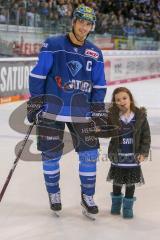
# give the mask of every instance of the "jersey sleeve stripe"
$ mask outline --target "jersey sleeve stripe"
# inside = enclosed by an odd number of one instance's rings
[[[94,85],[93,88],[100,89],[106,89],[107,87],[107,85],[99,86],[101,85]]]
[[[30,73],[30,77],[32,77],[40,79],[46,79],[46,76],[42,75],[38,75],[36,74]]]

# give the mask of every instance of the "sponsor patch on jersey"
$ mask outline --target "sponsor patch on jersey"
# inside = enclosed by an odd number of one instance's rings
[[[82,64],[80,62],[72,60],[73,61],[68,62],[67,65],[73,77],[75,77],[78,72],[79,72],[82,67]]]
[[[96,59],[99,57],[99,53],[95,51],[90,49],[86,49],[85,51],[85,55],[89,56]]]
[[[66,91],[77,90],[81,90],[79,91],[90,93],[92,88],[92,86],[90,82],[90,81],[77,80],[73,79],[72,80],[66,83],[65,83],[64,88]]]

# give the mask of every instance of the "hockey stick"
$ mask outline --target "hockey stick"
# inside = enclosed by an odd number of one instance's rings
[[[29,137],[34,125],[36,124],[34,122],[33,124],[29,126],[28,130],[24,139],[21,147],[14,162],[12,167],[7,177],[2,189],[0,193],[0,203],[2,199],[5,192],[10,181],[14,171],[17,165],[23,151]]]

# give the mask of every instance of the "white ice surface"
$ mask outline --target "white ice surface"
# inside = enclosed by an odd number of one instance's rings
[[[72,151],[64,156],[61,161],[61,190],[62,194],[63,210],[60,218],[56,218],[50,210],[47,195],[45,190],[41,166],[41,162],[28,162],[20,160],[14,173],[0,206],[0,240],[53,240],[87,240],[91,239],[104,240],[137,240],[148,239],[155,240],[160,238],[160,80],[149,80],[133,83],[123,84],[120,86],[126,86],[132,91],[138,106],[145,106],[148,111],[148,117],[152,131],[152,161],[148,161],[144,162],[142,168],[146,183],[141,187],[137,187],[135,195],[137,199],[134,206],[134,211],[135,217],[131,220],[125,220],[120,216],[114,216],[110,215],[110,208],[111,202],[110,198],[111,184],[106,182],[106,176],[110,165],[108,161],[102,161],[102,158],[98,163],[97,180],[95,200],[99,207],[100,211],[95,222],[86,219],[81,213],[80,198],[80,190],[78,172],[78,158],[75,152]],[[9,126],[8,119],[13,110],[23,102],[12,103],[0,105],[0,189],[1,189],[15,158],[14,149],[17,143],[23,139],[24,135],[13,131]],[[107,101],[110,101],[111,93],[117,85],[108,87]],[[106,146],[107,140],[101,140],[102,146],[102,154],[107,151]],[[35,137],[31,136],[35,141]]]

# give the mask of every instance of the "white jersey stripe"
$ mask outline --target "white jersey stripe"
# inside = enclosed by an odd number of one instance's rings
[[[110,163],[113,165],[118,166],[131,167],[135,166],[139,166],[140,164],[135,163],[131,164],[127,164],[126,162],[126,164],[116,163]]]
[[[107,87],[107,85],[103,86],[98,85],[94,85],[93,88],[100,89],[106,89]]]
[[[134,153],[118,153],[119,156],[126,156],[126,157],[130,156],[134,156]]]
[[[42,115],[44,118],[52,120],[67,122],[79,122],[83,123],[91,121],[91,118],[89,117],[84,117],[70,116],[58,115],[46,112],[43,112]]]
[[[82,54],[71,52],[64,50],[58,50],[54,51],[42,51],[39,53],[47,52],[54,53],[61,52],[65,52],[70,54],[77,55],[84,57],[90,57],[88,55],[84,55]],[[100,61],[92,57],[89,58],[91,58],[98,62],[105,64],[104,63],[103,61]]]
[[[36,74],[30,73],[30,76],[36,78],[42,79],[46,79],[46,76],[42,75],[38,75]]]

